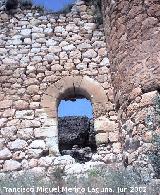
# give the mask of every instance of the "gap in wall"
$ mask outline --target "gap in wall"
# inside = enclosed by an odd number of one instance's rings
[[[76,98],[72,99],[68,99],[67,101],[62,99],[60,102],[58,109],[58,132],[59,144],[59,148],[61,155],[69,155],[73,157],[77,162],[82,163],[89,161],[91,158],[93,153],[96,152],[96,146],[94,128],[93,111],[91,101],[86,99],[87,98]]]

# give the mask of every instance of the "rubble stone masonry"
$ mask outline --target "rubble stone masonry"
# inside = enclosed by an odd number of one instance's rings
[[[113,164],[122,165],[129,170],[136,168],[148,180],[155,175],[155,170],[148,154],[152,152],[155,147],[153,141],[155,135],[159,135],[160,131],[159,125],[160,105],[159,89],[160,81],[160,7],[159,0],[135,0],[131,1],[121,0],[102,0],[102,9],[104,20],[104,25],[100,25],[95,22],[95,6],[87,5],[84,1],[78,0],[68,14],[60,14],[46,13],[33,7],[29,9],[17,9],[15,15],[8,15],[2,5],[0,12],[0,168],[1,172],[9,172],[29,169],[36,173],[49,173],[58,165],[64,168],[66,174],[79,174],[94,166]],[[60,156],[58,145],[58,122],[57,110],[60,100],[75,97],[85,97],[92,102],[94,119],[94,127],[96,135],[97,152],[92,156],[91,161],[84,164],[79,164],[69,155]]]

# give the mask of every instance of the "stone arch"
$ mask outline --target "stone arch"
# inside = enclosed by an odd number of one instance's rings
[[[96,123],[98,122],[99,124],[99,117],[103,116],[105,115],[106,111],[106,107],[108,100],[108,98],[103,87],[102,87],[100,83],[99,83],[93,79],[87,76],[66,76],[61,79],[55,83],[48,87],[44,95],[42,96],[41,105],[48,117],[51,121],[54,120],[54,127],[55,128],[49,129],[55,131],[49,134],[53,133],[53,140],[57,139],[56,140],[57,144],[57,149],[58,147],[58,119],[57,121],[58,113],[58,105],[61,99],[69,99],[73,98],[82,97],[82,96],[88,99],[92,102],[94,119],[94,126],[96,126],[95,132],[97,133],[96,138],[96,143],[100,144],[108,141],[108,133],[104,132],[103,131],[102,127],[98,125],[97,127]],[[55,153],[55,149],[52,147],[55,147],[55,144],[49,144],[50,153]],[[106,118],[102,117],[101,122],[105,123]],[[51,143],[52,143],[52,137],[50,137]]]
[[[105,110],[106,104],[108,101],[108,97],[107,97],[103,87],[98,82],[91,78],[87,76],[81,77],[83,76],[66,76],[50,86],[48,88],[42,98],[41,105],[44,109],[49,117],[54,118],[52,117],[57,117],[57,107],[61,98],[72,98],[79,96],[83,96],[90,100],[91,101],[93,105],[94,113],[95,117],[102,114]]]

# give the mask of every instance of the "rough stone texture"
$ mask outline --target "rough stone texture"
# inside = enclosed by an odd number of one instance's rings
[[[130,95],[135,88],[140,87],[143,91],[147,92],[158,89],[160,86],[160,76],[159,78],[160,70],[160,28],[159,18],[160,16],[160,5],[158,0],[147,1],[134,0],[131,2],[125,0],[121,1],[112,1],[102,0],[104,17],[105,30],[107,35],[107,39],[109,54],[109,59],[110,59],[113,84],[115,88],[116,97],[116,101],[121,104],[128,99],[130,99]]]
[[[34,8],[22,9],[18,8],[15,13],[8,15],[3,5],[0,9],[0,170],[9,172],[24,169],[31,169],[31,173],[36,173],[42,177],[58,166],[65,169],[67,173],[81,173],[94,164],[122,164],[128,169],[134,170],[136,168],[145,178],[156,177],[155,172],[156,168],[149,158],[148,153],[154,154],[154,136],[160,134],[159,126],[160,100],[158,89],[159,85],[160,49],[159,0],[143,1],[138,0],[128,1],[124,0],[118,1],[103,0],[104,30],[102,25],[95,23],[95,7],[78,0],[69,13],[56,15],[46,12],[42,13]],[[94,119],[92,126],[94,125],[97,150],[93,155],[87,146],[78,148],[73,145],[72,150],[64,151],[64,156],[60,154],[58,139],[59,135],[57,107],[61,99],[87,98],[92,101]],[[86,159],[90,161],[82,166],[74,161],[75,155],[79,160]],[[69,135],[65,136],[71,140],[70,128]],[[86,140],[87,131],[82,137]],[[73,131],[77,133],[74,124]]]
[[[95,141],[94,140],[94,133],[92,127],[91,129],[90,119],[86,117],[64,117],[58,119],[58,125],[59,133],[58,131],[59,145],[60,151],[66,150],[70,150],[72,149],[74,145],[76,145],[83,148],[88,146],[89,147],[93,147],[93,149],[97,146],[94,146]]]

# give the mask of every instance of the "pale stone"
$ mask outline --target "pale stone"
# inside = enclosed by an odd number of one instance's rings
[[[61,47],[57,46],[50,46],[48,50],[50,53],[57,53],[61,52],[62,48],[61,50]]]
[[[13,153],[13,155],[12,159],[17,160],[23,160],[21,159],[25,158],[25,153],[21,151],[17,151]]]
[[[4,164],[3,169],[5,171],[13,171],[20,170],[21,166],[21,163],[17,162],[19,161],[11,160],[6,160]]]
[[[69,155],[64,155],[62,156],[56,157],[54,161],[54,165],[64,165],[71,164],[75,163],[75,159],[73,158]]]
[[[4,138],[10,138],[14,136],[17,130],[18,129],[14,126],[9,126],[11,127],[6,127],[1,129],[1,133]]]
[[[18,110],[23,110],[27,109],[29,105],[28,102],[27,102],[23,100],[19,100],[14,103],[15,104],[15,108]]]
[[[83,63],[80,63],[76,65],[76,68],[79,70],[87,69],[87,64]]]
[[[85,58],[92,58],[90,59],[97,57],[97,53],[92,49],[87,50],[84,54],[83,52],[82,56]]]
[[[39,89],[39,86],[35,85],[30,85],[32,86],[28,86],[27,89],[27,93],[30,94],[34,94],[34,95],[38,93]]]
[[[32,167],[37,167],[38,165],[38,160],[36,159],[31,159],[28,164],[30,166],[28,167],[34,168]]]
[[[102,116],[96,119],[95,120],[94,127],[96,132],[97,131],[102,131],[107,132],[112,131],[112,132],[117,130],[118,128],[118,124],[114,121],[109,120],[109,119],[104,116]]]
[[[2,60],[3,64],[12,65],[10,64],[15,65],[17,64],[17,61],[14,59],[6,58]]]
[[[86,23],[85,22],[84,27],[90,34],[94,29],[95,31],[96,25],[95,23],[94,23]]]
[[[72,44],[68,45],[67,45],[61,48],[65,51],[71,51],[75,49],[76,47]]]
[[[92,47],[91,44],[85,42],[80,44],[77,46],[77,49],[83,50],[86,49],[90,49]]]
[[[28,145],[26,141],[24,140],[16,139],[18,140],[12,141],[14,142],[9,142],[8,145],[9,148],[13,150],[16,150],[25,149],[27,145]]]
[[[146,142],[152,142],[153,138],[153,132],[152,131],[148,131],[144,133],[143,136],[143,141]]]
[[[3,112],[3,117],[13,117],[15,113],[15,109],[8,109]],[[1,126],[1,125],[0,124],[0,126]]]
[[[61,26],[57,26],[56,28],[55,26],[54,32],[56,33],[60,33],[65,32],[65,29]]]
[[[43,149],[29,149],[27,152],[27,153],[30,159],[31,158],[39,158],[41,155],[43,151],[41,150]]]
[[[73,23],[72,24],[68,24],[66,27],[66,31],[71,32],[78,32],[79,28]]]
[[[29,38],[25,38],[24,41],[25,44],[27,44],[31,45],[32,44],[32,40]]]
[[[55,158],[56,157],[52,157],[46,156],[48,157],[41,157],[38,162],[38,165],[41,166],[45,166],[46,167],[50,166]]]
[[[0,150],[0,160],[6,160],[11,158],[12,156],[12,154],[8,148],[3,148],[5,149]]]
[[[30,145],[31,148],[36,149],[45,149],[46,146],[44,141],[42,140],[34,140]]]
[[[108,133],[107,132],[105,133],[100,133],[96,134],[95,139],[96,137],[96,142],[98,145],[101,144],[108,143]]]
[[[36,138],[50,137],[57,136],[58,132],[57,126],[50,126],[48,127],[43,127],[35,129],[34,134]]]
[[[31,110],[23,110],[21,111],[16,111],[16,114],[15,115],[17,119],[33,119],[34,117],[34,112]]]
[[[25,37],[29,37],[31,34],[31,29],[22,29],[21,31],[21,35]]]
[[[119,132],[117,131],[113,132],[109,132],[109,138],[110,142],[117,142],[119,139]]]
[[[0,128],[4,126],[7,120],[6,118],[0,118]]]
[[[158,95],[157,91],[151,91],[153,92],[149,92],[142,95],[142,98],[140,104],[141,107],[147,106],[155,104],[156,99],[158,96]]]
[[[47,47],[51,46],[55,46],[59,43],[58,42],[52,39],[48,39],[46,42],[46,46],[49,46]]]
[[[109,59],[107,58],[105,58],[101,61],[100,66],[104,66],[109,67],[110,66]]]
[[[12,106],[12,100],[2,100],[4,101],[0,101],[0,109],[4,109],[8,108]]]
[[[19,129],[17,132],[17,134],[18,138],[22,138],[27,140],[28,139],[34,138],[33,137],[33,128],[26,128],[24,129]]]
[[[78,50],[74,50],[76,51],[71,51],[70,54],[70,58],[74,58],[79,59],[81,58],[81,52]]]
[[[111,153],[110,154],[106,154],[104,158],[103,159],[104,162],[107,163],[112,163],[116,161],[116,157],[115,154]]]
[[[121,153],[122,149],[122,146],[120,142],[116,142],[118,143],[113,143],[113,152],[117,154],[120,153]]]

